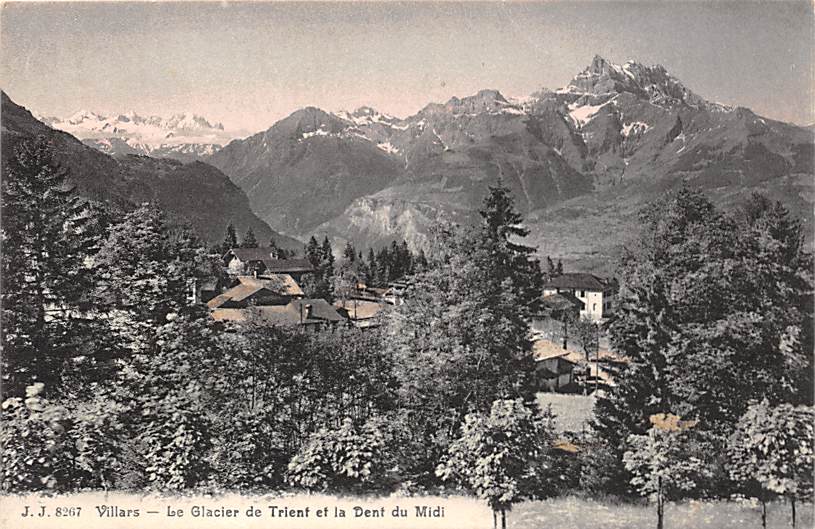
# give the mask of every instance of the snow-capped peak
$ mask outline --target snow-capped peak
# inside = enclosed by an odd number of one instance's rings
[[[632,60],[620,65],[611,62],[596,54],[588,67],[572,79],[568,86],[557,93],[580,93],[598,95],[628,92],[647,99],[657,104],[668,104],[680,102],[693,106],[706,105],[705,101],[688,89],[677,79],[668,73],[662,65],[647,66]]]
[[[231,139],[225,132],[222,123],[212,123],[199,115],[187,113],[180,113],[167,118],[153,115],[143,116],[131,110],[123,113],[105,114],[82,109],[65,119],[49,118],[49,124],[55,128],[68,132],[81,139],[118,138],[130,142],[135,141],[148,145],[156,145],[165,144],[169,138],[176,144],[199,143],[222,145]]]
[[[370,126],[376,124],[380,124],[386,127],[401,129],[407,128],[401,124],[403,120],[385,113],[382,113],[371,107],[367,106],[362,106],[351,112],[344,110],[336,111],[334,115],[346,121],[350,122],[357,127],[366,126]]]

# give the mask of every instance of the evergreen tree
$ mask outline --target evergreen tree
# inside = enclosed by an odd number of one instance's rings
[[[98,254],[97,263],[102,275],[99,287],[100,297],[110,309],[123,311],[136,321],[152,325],[166,323],[168,315],[184,311],[188,307],[192,285],[210,273],[204,250],[188,229],[171,228],[163,214],[152,206],[145,204],[125,216],[122,221],[112,226],[108,236]]]
[[[546,256],[546,274],[549,279],[553,278],[557,276],[557,271],[554,263],[551,258],[552,257]]]
[[[388,257],[389,265],[387,273],[386,283],[397,277],[401,277],[402,269],[401,255],[397,241],[395,239],[391,241],[390,246],[383,249]]]
[[[376,283],[377,279],[376,274],[377,276],[378,265],[375,253],[373,248],[371,247],[368,252],[367,261],[366,272],[367,270],[366,279],[366,284],[372,285]]]
[[[426,271],[428,264],[427,258],[425,252],[423,248],[421,248],[418,255],[415,260],[414,271],[417,272],[421,272]]]
[[[316,239],[312,234],[304,250],[306,258],[314,269],[317,270],[320,266],[322,258],[321,248]]]
[[[409,248],[406,240],[403,240],[399,247],[399,251],[401,255],[402,267],[402,274],[394,279],[398,279],[404,276],[406,276],[414,273],[415,269],[414,258],[412,253]]]
[[[258,248],[258,242],[255,236],[253,229],[249,227],[246,232],[243,238],[241,245],[242,248]]]
[[[470,230],[441,231],[436,239],[438,248],[434,265],[425,272],[414,276],[404,303],[393,310],[388,321],[390,342],[402,388],[401,405],[410,412],[414,428],[403,444],[410,452],[416,469],[433,467],[446,450],[446,445],[467,413],[486,412],[496,399],[520,399],[531,402],[535,395],[534,367],[527,321],[537,297],[531,293],[541,283],[536,261],[530,258],[531,250],[516,241],[508,241],[509,234],[524,234],[521,219],[500,189],[486,199],[482,213],[485,223]]]
[[[330,242],[326,236],[322,244],[321,251],[322,260],[320,273],[321,279],[321,286],[320,297],[330,302],[334,301],[333,284],[335,259]]]
[[[499,281],[510,280],[521,297],[523,309],[534,310],[538,308],[543,282],[543,277],[538,259],[533,257],[537,249],[524,245],[517,240],[529,236],[529,230],[522,225],[522,216],[514,209],[514,202],[507,187],[501,184],[489,187],[489,192],[479,213],[482,218],[478,243],[485,249],[493,252],[490,265]]]
[[[390,254],[387,247],[383,247],[377,254],[376,264],[377,262],[375,281],[374,286],[382,287],[386,285],[390,277],[390,271],[392,266]]]
[[[356,257],[357,255],[353,245],[349,240],[345,247],[343,252],[343,256],[345,260],[352,264],[356,261]]]
[[[226,230],[225,237],[221,245],[221,254],[224,254],[230,250],[238,247],[238,242],[235,227],[231,221],[227,226]]]
[[[306,257],[315,271],[306,276],[303,282],[304,289],[309,297],[321,298],[333,303],[333,286],[334,266],[335,260],[329,240],[325,237],[323,243],[319,244],[313,235],[309,240],[305,250]]]
[[[21,143],[4,172],[2,186],[2,266],[3,394],[21,393],[22,388],[35,382],[45,382],[47,391],[59,391],[63,370],[76,368],[73,358],[111,354],[99,342],[97,329],[103,322],[90,316],[94,275],[87,261],[98,248],[101,227],[93,217],[93,211],[67,187],[67,172],[58,168],[52,157],[52,147],[43,137],[34,141]]]
[[[718,452],[725,450],[723,444],[751,399],[766,398],[772,403],[807,400],[812,383],[811,372],[804,368],[812,363],[812,349],[807,337],[813,318],[807,307],[811,293],[810,274],[811,256],[802,249],[800,228],[780,206],[762,205],[741,219],[719,213],[702,194],[684,189],[651,205],[643,213],[643,231],[636,246],[623,257],[620,276],[625,278],[621,302],[609,330],[613,348],[629,357],[629,363],[617,376],[616,385],[596,402],[597,429],[609,447],[623,450],[628,434],[644,435],[650,414],[669,413],[699,421],[701,432],[718,440]]]

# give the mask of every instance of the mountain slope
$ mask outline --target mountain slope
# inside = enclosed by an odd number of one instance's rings
[[[234,141],[205,160],[229,175],[249,196],[253,207],[263,219],[287,233],[307,234],[322,222],[341,214],[352,200],[383,188],[393,183],[402,175],[402,164],[394,157],[363,137],[353,123],[311,107],[296,112],[267,130],[243,140]]]
[[[52,143],[56,160],[70,172],[70,178],[80,194],[90,199],[107,203],[118,209],[128,209],[141,202],[154,202],[172,219],[179,222],[188,222],[202,239],[211,243],[222,240],[227,223],[233,222],[240,234],[251,226],[260,242],[273,237],[287,247],[300,249],[303,245],[298,241],[283,237],[272,230],[252,212],[246,195],[223,174],[215,168],[199,162],[186,164],[173,160],[161,160],[140,156],[131,156],[115,159],[85,145],[69,134],[52,129],[34,118],[30,112],[13,102],[4,92],[0,92],[2,100],[2,128],[1,132],[3,168],[13,155],[15,146],[21,141],[42,135]],[[3,178],[8,177],[4,169]]]

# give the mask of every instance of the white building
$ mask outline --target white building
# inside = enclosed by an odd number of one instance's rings
[[[602,320],[614,311],[614,296],[616,288],[613,280],[609,280],[587,273],[566,273],[552,279],[544,285],[543,295],[546,296],[561,293],[570,293],[584,304],[583,308],[580,312],[580,316],[589,318],[594,321]]]

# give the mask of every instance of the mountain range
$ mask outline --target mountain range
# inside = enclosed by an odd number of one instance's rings
[[[151,202],[164,211],[171,221],[190,225],[200,238],[211,244],[223,240],[226,226],[232,221],[240,235],[251,227],[259,240],[264,242],[274,237],[281,246],[293,249],[303,249],[300,242],[277,233],[253,213],[245,193],[216,168],[199,161],[185,163],[170,159],[160,159],[139,155],[125,155],[114,158],[84,144],[70,134],[53,129],[35,118],[29,111],[13,102],[5,92],[0,92],[0,112],[2,116],[0,135],[4,179],[9,178],[8,163],[20,142],[42,137],[50,142],[56,162],[69,173],[69,178],[79,194],[90,200],[105,203],[119,211],[126,211],[144,202]]]
[[[234,140],[220,148],[198,149],[203,143],[173,143],[187,153],[172,152],[156,131],[150,156],[201,160],[223,172],[248,196],[251,209],[275,230],[298,239],[327,235],[338,249],[349,239],[362,248],[404,237],[415,250],[426,244],[429,227],[441,222],[471,223],[488,186],[500,180],[509,187],[532,232],[530,238],[542,254],[561,259],[573,269],[611,273],[614,259],[636,230],[637,213],[645,203],[682,184],[702,189],[717,204],[732,208],[755,190],[782,201],[813,230],[813,129],[769,119],[744,108],[712,103],[689,89],[662,66],[648,66],[631,61],[619,66],[597,56],[562,89],[542,89],[522,99],[507,98],[496,90],[482,90],[473,95],[429,104],[411,117],[397,118],[368,107],[332,113],[315,107],[302,108],[255,135]],[[127,121],[85,112],[53,125],[74,132],[90,144],[120,156],[126,153],[120,143],[100,144],[107,130],[128,130],[120,139],[131,149],[138,143],[130,133],[142,127],[183,138],[201,138],[222,129],[203,118],[186,118],[175,121],[141,118],[146,124],[126,128],[137,119],[125,114]],[[180,130],[198,130],[201,134],[176,133]]]
[[[224,172],[249,195],[253,209],[275,228],[297,237],[324,233],[336,241],[351,240],[362,246],[382,244],[393,237],[405,237],[414,248],[424,245],[429,227],[438,222],[470,222],[490,184],[501,180],[511,189],[532,230],[532,238],[541,254],[561,258],[579,268],[608,272],[612,260],[633,233],[642,204],[681,184],[703,189],[719,204],[734,206],[755,189],[785,202],[794,213],[812,222],[813,130],[755,115],[751,110],[710,102],[690,90],[661,66],[647,66],[631,61],[619,66],[598,56],[565,87],[558,90],[543,89],[521,100],[508,98],[495,90],[483,90],[474,95],[429,105],[404,120],[365,107],[352,112],[329,113],[313,107],[298,110],[265,131],[231,143],[204,159]]]
[[[210,123],[206,118],[193,114],[176,114],[168,118],[157,116],[142,116],[132,111],[119,114],[108,114],[85,110],[81,110],[64,119],[54,117],[34,115],[37,119],[53,128],[67,132],[80,139],[86,144],[108,154],[117,155],[139,154],[162,158],[171,158],[186,162],[197,160],[216,151],[233,138],[233,135],[225,131],[222,123]]]

